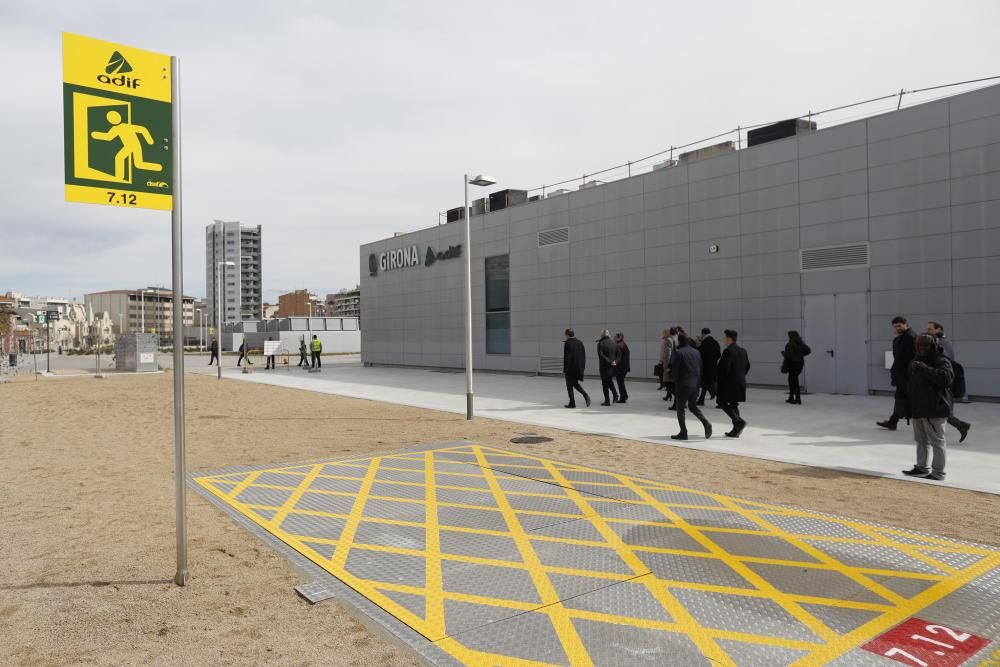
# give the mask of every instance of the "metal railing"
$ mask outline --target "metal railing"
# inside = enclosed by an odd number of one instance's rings
[[[908,90],[904,88],[889,94],[816,111],[808,110],[803,114],[747,125],[741,125],[697,140],[669,146],[662,150],[606,168],[584,173],[579,176],[527,189],[528,194],[535,193],[544,199],[548,191],[561,186],[577,184],[581,187],[591,184],[596,185],[633,176],[654,168],[652,161],[661,158],[673,160],[675,155],[730,138],[736,145],[738,150],[744,148],[747,132],[789,119],[802,119],[810,121],[820,116],[826,116],[825,128],[888,112],[901,110],[904,96],[926,93],[939,90],[1000,80],[1000,75]],[[895,105],[867,111],[859,115],[831,119],[829,114],[887,101],[895,99]],[[913,103],[925,103],[957,94],[950,91],[947,95],[917,100]],[[438,211],[438,224],[442,224],[446,211]],[[592,179],[601,175],[605,180],[597,182]],[[968,92],[987,86],[978,86],[962,92]]]

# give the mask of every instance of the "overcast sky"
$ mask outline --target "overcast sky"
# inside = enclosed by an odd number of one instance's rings
[[[280,291],[305,287],[322,294],[357,283],[359,244],[438,223],[438,212],[461,204],[463,172],[482,171],[498,177],[499,187],[531,188],[580,175],[735,127],[794,116],[897,91],[1000,74],[1000,1],[936,2],[627,2],[339,2],[73,2],[0,0],[0,290],[73,297],[91,291],[170,283],[170,214],[64,202],[60,32],[72,32],[181,57],[182,70],[184,183],[185,293],[205,294],[204,226],[216,218],[263,225],[265,300],[275,301]],[[830,115],[829,122],[895,106],[887,102]],[[949,92],[906,98],[908,104]]]

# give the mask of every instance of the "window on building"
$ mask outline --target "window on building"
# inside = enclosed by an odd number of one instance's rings
[[[485,299],[486,321],[486,354],[510,354],[511,350],[510,333],[510,298],[509,255],[504,255],[485,258]]]

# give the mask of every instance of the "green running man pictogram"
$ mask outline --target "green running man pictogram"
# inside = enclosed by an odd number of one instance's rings
[[[124,123],[120,113],[113,110],[107,113],[106,118],[112,126],[107,132],[93,131],[91,137],[98,140],[107,141],[112,141],[117,138],[121,140],[122,147],[115,156],[115,177],[120,180],[125,180],[126,159],[132,158],[132,166],[137,169],[152,171],[162,171],[162,165],[156,163],[146,162],[143,158],[142,146],[139,140],[140,135],[148,145],[153,145],[153,139],[146,127],[129,123]]]

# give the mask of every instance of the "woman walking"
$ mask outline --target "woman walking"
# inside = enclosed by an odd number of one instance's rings
[[[674,348],[673,335],[677,332],[672,328],[663,330],[661,336],[661,342],[659,358],[659,364],[661,368],[660,375],[660,381],[658,389],[666,389],[666,394],[663,400],[670,401],[673,397],[673,383],[670,378],[669,370]]]
[[[811,350],[797,331],[788,331],[788,341],[782,353],[784,359],[781,370],[788,374],[789,397],[786,402],[792,404],[801,404],[801,398],[799,378],[804,368],[804,358],[810,354]]]

